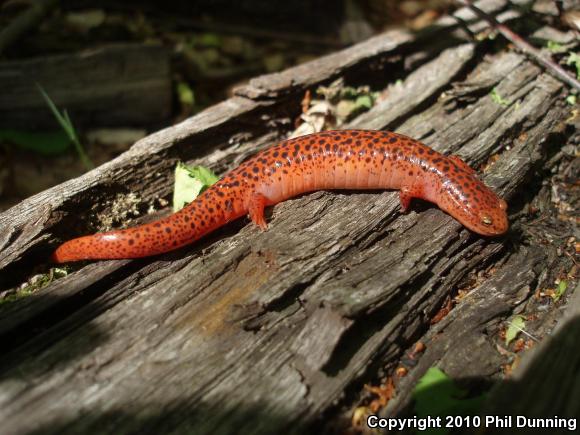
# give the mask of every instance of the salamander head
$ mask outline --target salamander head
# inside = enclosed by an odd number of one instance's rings
[[[473,174],[463,174],[464,178],[460,180],[447,179],[443,184],[440,196],[437,202],[442,209],[455,218],[467,228],[479,234],[486,236],[494,236],[504,234],[509,228],[507,213],[507,203],[497,195]]]

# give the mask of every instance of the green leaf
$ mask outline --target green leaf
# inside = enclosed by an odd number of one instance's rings
[[[175,179],[173,201],[173,208],[174,212],[178,211],[193,200],[208,187],[212,185],[220,179],[210,170],[201,166],[196,166],[190,167],[180,162],[175,169]]]
[[[219,48],[222,44],[222,40],[220,36],[214,33],[204,33],[195,37],[195,43],[202,46],[209,47],[215,47]]]
[[[569,65],[573,65],[576,69],[576,73],[578,79],[579,78],[580,80],[580,55],[577,53],[575,53],[571,52],[566,62],[568,66]]]
[[[75,129],[70,118],[67,109],[63,110],[63,111],[65,122],[65,126],[63,126],[63,127],[73,142],[78,141],[78,137]]]
[[[496,88],[493,88],[490,94],[491,97],[494,102],[502,106],[509,106],[509,101],[505,100],[498,92]]]
[[[367,110],[373,107],[373,99],[371,95],[362,95],[357,97],[355,102],[357,110],[358,109],[363,109]]]
[[[71,142],[67,134],[63,131],[49,132],[30,132],[14,130],[0,130],[0,141],[4,141],[15,145],[22,149],[31,150],[46,155],[55,155],[60,154],[67,150],[70,146]]]
[[[346,86],[341,89],[340,95],[342,99],[355,99],[360,93],[356,88],[348,86]]]
[[[191,106],[195,103],[194,93],[190,86],[186,82],[180,81],[177,85],[177,89],[178,97],[180,101],[183,105]]]
[[[485,399],[485,395],[468,398],[468,392],[456,386],[452,379],[447,376],[442,370],[436,367],[430,367],[418,382],[414,389],[412,394],[414,401],[414,411],[418,418],[424,418],[428,416],[437,416],[444,417],[450,415],[475,415],[480,409]],[[421,432],[421,434],[445,434],[449,433],[449,428],[434,428]]]
[[[566,51],[566,48],[564,47],[560,44],[554,41],[549,40],[547,43],[547,46],[548,50],[554,53],[561,53]]]
[[[522,315],[518,315],[511,320],[506,333],[505,341],[506,345],[509,345],[525,327],[525,319]]]
[[[558,287],[555,291],[552,297],[553,301],[556,302],[563,296],[567,289],[568,285],[567,281],[563,280],[561,280],[558,285]]]
[[[567,97],[566,98],[566,102],[570,105],[575,105],[577,101],[577,96],[572,94]]]
[[[66,110],[61,114],[58,109],[49,96],[40,85],[41,84],[36,83],[37,88],[45,100],[46,103],[62,128],[73,143],[78,154],[82,162],[86,169],[92,169],[94,166],[92,162],[89,158],[78,138],[76,131]]]
[[[71,124],[66,111],[65,110],[64,116],[62,115],[52,100],[41,86],[37,83],[37,88],[45,100],[46,103],[53,114],[61,126],[62,129],[66,132],[73,141],[75,139],[71,135],[71,130],[75,130]]]

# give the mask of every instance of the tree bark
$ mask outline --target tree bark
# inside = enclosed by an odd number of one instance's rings
[[[0,61],[0,127],[12,129],[56,129],[60,128],[38,89],[37,84],[44,89],[59,109],[68,111],[76,128],[84,126],[139,126],[155,124],[159,125],[169,118],[171,106],[171,83],[169,59],[169,51],[159,45],[129,44],[115,44],[72,54],[63,54],[20,60]]]

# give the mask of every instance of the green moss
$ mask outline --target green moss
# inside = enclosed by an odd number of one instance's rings
[[[8,290],[0,295],[0,306],[14,302],[27,297],[50,284],[54,280],[66,276],[68,273],[66,269],[60,268],[51,268],[48,273],[36,275],[31,278],[24,284],[16,288]]]

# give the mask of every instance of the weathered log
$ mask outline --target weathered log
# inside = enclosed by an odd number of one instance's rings
[[[37,84],[45,90],[57,106],[68,111],[76,127],[87,125],[92,127],[160,124],[169,118],[171,103],[171,80],[169,68],[169,51],[160,45],[135,44],[117,44],[71,54],[54,55],[22,60],[0,61],[0,127],[32,129],[59,127],[38,89]]]
[[[530,222],[525,211],[532,202],[550,214],[549,187],[542,184],[566,157],[560,145],[573,140],[574,129],[567,127],[569,109],[563,100],[564,86],[524,57],[505,48],[497,52],[461,33],[456,20],[445,18],[427,38],[392,31],[350,49],[280,73],[256,79],[234,97],[182,123],[146,138],[120,157],[84,175],[31,198],[0,215],[0,271],[4,288],[32,274],[34,265],[46,269],[45,256],[57,240],[104,228],[98,217],[111,212],[112,202],[132,191],[140,195],[144,210],[169,194],[171,169],[178,159],[206,165],[220,172],[286,133],[289,118],[299,115],[302,93],[341,75],[355,82],[381,83],[383,88],[403,76],[403,83],[389,88],[383,101],[348,126],[394,129],[417,138],[439,150],[460,155],[476,167],[486,166],[482,178],[509,201],[512,229],[507,237],[488,239],[474,235],[432,205],[416,203],[409,214],[400,215],[396,192],[317,192],[274,206],[266,233],[241,220],[194,245],[156,258],[99,262],[74,267],[70,274],[21,301],[0,305],[0,335],[5,353],[0,363],[0,419],[3,433],[301,433],[314,427],[332,428],[321,416],[336,417],[356,404],[363,382],[370,382],[392,369],[417,339],[428,347],[408,376],[397,381],[397,398],[383,411],[389,415],[412,412],[411,389],[428,367],[437,364],[453,377],[485,383],[502,378],[501,365],[507,360],[494,349],[499,329],[506,319],[532,304],[536,290],[552,284],[557,270],[570,267],[571,259],[558,253],[558,243],[541,246],[536,231],[562,241],[573,231],[566,222],[554,227]],[[471,292],[436,326],[430,322],[448,298],[470,283]],[[501,17],[520,19],[503,1],[483,0],[480,6]],[[463,10],[457,13],[475,29],[482,25]],[[403,70],[407,58],[414,72]],[[552,304],[543,313],[558,312]],[[489,97],[493,88],[501,101]]]

